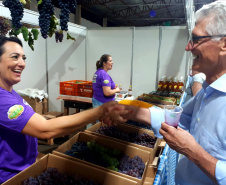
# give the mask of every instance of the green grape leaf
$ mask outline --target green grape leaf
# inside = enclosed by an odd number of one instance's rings
[[[28,35],[29,36],[28,43],[29,47],[34,51],[34,46],[33,48],[34,42],[34,38],[33,40],[32,35],[30,31]]]
[[[11,31],[9,33],[10,36],[16,36],[16,37],[21,33],[21,29],[15,30],[14,26],[12,30],[11,28]]]
[[[71,39],[72,40],[76,41],[77,40],[68,33],[67,34],[67,40]]]
[[[59,21],[57,19],[55,15],[52,15],[51,17],[49,31],[49,35],[47,36],[51,37],[52,37],[52,36],[55,32],[57,29],[57,25],[59,25]]]
[[[42,4],[42,0],[39,0],[37,4],[38,5]]]

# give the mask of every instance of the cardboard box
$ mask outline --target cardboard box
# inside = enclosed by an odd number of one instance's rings
[[[43,99],[41,102],[38,98],[33,99],[35,98],[31,98],[28,96],[21,96],[34,110],[37,113],[42,114],[46,114],[44,113],[48,112],[48,101],[47,99]]]
[[[137,185],[137,182],[125,178],[113,173],[107,172],[101,169],[96,168],[76,161],[72,161],[68,159],[53,155],[54,154],[48,154],[32,165],[26,169],[10,179],[1,185],[20,185],[24,180],[29,178],[30,177],[36,177],[48,168],[50,167],[55,168],[57,168],[61,173],[74,174],[81,176],[85,178],[90,179],[100,184],[107,185]]]
[[[152,185],[154,182],[157,170],[157,167],[155,167],[151,165],[150,165],[148,166],[147,167],[147,168],[144,180],[143,185]]]
[[[113,140],[107,138],[101,137],[87,133],[80,132],[70,139],[61,145],[55,150],[53,152],[54,155],[57,155],[74,161],[78,161],[85,164],[96,167],[105,171],[113,173],[137,182],[140,185],[142,184],[144,177],[144,175],[142,177],[142,179],[140,179],[111,170],[88,162],[68,155],[64,154],[66,151],[71,149],[72,145],[73,145],[77,142],[83,141],[86,142],[94,141],[99,144],[107,148],[114,148],[119,150],[123,153],[127,155],[131,158],[138,156],[142,159],[145,165],[144,173],[142,173],[145,174],[146,167],[148,163],[149,159],[149,152],[129,145],[125,145],[124,143],[117,142]]]
[[[161,141],[161,139],[157,139],[155,144],[154,147],[155,148],[151,148],[140,145],[133,143],[122,140],[115,138],[100,134],[99,135],[96,131],[101,128],[101,124],[102,123],[98,122],[84,132],[88,133],[100,136],[101,137],[103,137],[114,140],[118,142],[123,143],[126,145],[128,145],[136,147],[149,152],[150,157],[149,159],[149,163],[150,165],[153,161],[156,155],[157,148]],[[138,135],[140,135],[144,133],[146,133],[155,138],[153,131],[136,127],[131,126],[127,124],[118,124],[117,126],[119,130],[120,130],[126,133],[138,133]],[[104,127],[104,124],[103,125]]]

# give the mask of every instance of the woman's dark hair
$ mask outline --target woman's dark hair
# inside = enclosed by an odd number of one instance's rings
[[[23,47],[22,43],[20,39],[16,37],[9,37],[1,36],[0,34],[0,58],[2,56],[5,51],[4,44],[8,42],[14,42],[18,44],[22,47]]]
[[[97,70],[101,68],[103,68],[103,63],[108,63],[106,62],[110,59],[108,58],[112,56],[108,54],[105,54],[101,56],[100,61],[99,59],[96,63],[96,68]]]

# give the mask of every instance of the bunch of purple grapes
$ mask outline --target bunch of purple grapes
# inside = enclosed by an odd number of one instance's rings
[[[6,35],[11,28],[9,24],[7,19],[5,18],[0,16],[0,35],[5,36],[6,36]]]
[[[12,20],[12,27],[16,30],[20,29],[22,27],[22,23],[20,21],[22,20],[24,11],[23,10],[23,4],[18,0],[5,0],[3,3],[4,6],[8,8],[9,8],[11,14]]]
[[[46,39],[48,37],[51,20],[51,17],[54,13],[54,5],[52,4],[52,0],[42,0],[42,3],[38,5],[38,10],[40,15],[39,18],[39,25],[41,29],[41,31],[40,29],[43,38]],[[40,0],[36,0],[38,1]]]
[[[126,123],[134,126],[147,129],[151,130],[151,126],[141,123],[134,121],[130,120],[129,119]]]
[[[111,137],[112,137],[126,141],[131,142],[131,138],[137,137],[138,133],[132,132],[134,133],[127,133],[122,131],[117,128],[119,127],[113,126],[104,126],[100,127],[97,131],[97,133]]]
[[[145,168],[145,165],[141,158],[139,156],[135,156],[135,157],[130,159],[129,157],[125,155],[122,159],[121,159],[119,168],[119,172],[135,177],[141,179]]]
[[[47,170],[43,172],[35,178],[33,177],[31,177],[25,180],[20,184],[23,185],[61,185],[73,185],[77,184],[86,185],[99,185],[99,184],[93,181],[77,175],[68,174],[59,172],[56,168],[48,168]]]
[[[154,146],[156,142],[157,138],[155,138],[146,133],[145,133],[138,135],[136,138],[135,137],[133,142],[140,145],[151,148],[154,148]]]
[[[127,133],[119,129],[118,127],[114,126],[103,126],[95,132],[97,132],[97,133],[111,137],[112,137],[125,141],[130,142],[141,145],[146,147],[153,148],[154,148],[155,142],[156,142],[156,138],[153,137],[146,133],[145,133],[138,135],[138,133],[137,132]]]
[[[68,31],[68,25],[67,25],[69,21],[69,16],[71,12],[75,13],[76,7],[77,5],[76,0],[58,0],[58,3],[61,10],[61,12],[59,16],[60,16],[60,22],[61,30]]]
[[[63,38],[64,35],[62,31],[56,31],[55,34],[55,39],[57,43],[60,42],[62,42]]]

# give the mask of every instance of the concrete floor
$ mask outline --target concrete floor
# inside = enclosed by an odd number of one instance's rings
[[[52,151],[59,147],[59,146],[68,140],[70,138],[67,136],[63,137],[57,138],[54,139],[54,144],[52,145],[43,144],[39,143],[38,146],[38,151],[44,154],[52,153]],[[46,140],[40,140],[38,141],[42,141],[42,142]]]

